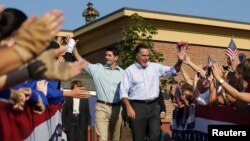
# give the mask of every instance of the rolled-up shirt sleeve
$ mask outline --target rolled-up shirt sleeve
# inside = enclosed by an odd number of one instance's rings
[[[131,77],[128,71],[125,71],[125,72],[121,81],[120,88],[120,99],[124,98],[128,98],[129,88],[130,90],[131,84],[131,79],[130,81]]]
[[[171,66],[166,66],[159,64],[158,64],[160,76],[173,76],[177,74],[177,73],[175,69],[176,68],[172,66],[170,67]]]

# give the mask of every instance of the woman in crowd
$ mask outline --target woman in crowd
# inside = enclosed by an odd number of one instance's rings
[[[246,102],[250,102],[250,87],[249,83],[250,79],[250,60],[249,58],[245,60],[239,65],[238,71],[235,73],[238,73],[238,77],[240,74],[244,81],[245,81],[249,84],[244,92],[241,92],[233,87],[229,84],[222,78],[222,74],[217,64],[215,62],[213,65],[212,70],[214,78],[219,82],[223,89],[224,88],[228,93],[228,94],[235,98],[235,99],[240,100]]]
[[[63,107],[62,118],[62,122],[63,130],[66,132],[68,141],[82,141],[87,140],[87,134],[88,128],[90,125],[90,117],[89,104],[88,99],[84,98],[74,98],[68,97],[65,99],[65,103]],[[71,90],[76,89],[80,88],[80,89],[84,88],[81,82],[82,81],[74,80],[71,84]]]

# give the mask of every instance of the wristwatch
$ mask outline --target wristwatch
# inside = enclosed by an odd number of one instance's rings
[[[221,79],[219,81],[220,84],[224,83],[224,81],[225,80]]]

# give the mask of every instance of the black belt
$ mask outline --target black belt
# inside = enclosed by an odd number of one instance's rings
[[[116,103],[112,103],[99,100],[96,101],[99,103],[100,103],[110,106],[120,106],[122,104],[120,102]]]
[[[158,98],[157,98],[153,100],[129,100],[132,102],[137,103],[148,104],[152,104],[158,102]]]

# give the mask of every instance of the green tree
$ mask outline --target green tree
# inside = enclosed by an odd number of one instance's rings
[[[123,27],[122,32],[125,39],[122,46],[121,45],[120,61],[120,65],[122,68],[126,68],[133,63],[134,63],[135,59],[135,55],[133,51],[135,46],[139,44],[143,44],[149,47],[150,49],[150,61],[155,62],[162,62],[164,59],[162,54],[158,52],[153,49],[152,37],[157,34],[157,30],[155,26],[152,24],[147,23],[143,18],[136,13],[135,13],[131,15],[130,19],[129,24]]]

